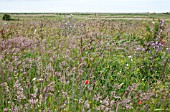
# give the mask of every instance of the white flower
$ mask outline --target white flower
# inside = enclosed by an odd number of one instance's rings
[[[34,31],[34,34],[36,34],[37,30],[36,28]]]
[[[35,81],[36,79],[37,78],[33,78],[32,81]]]
[[[128,58],[132,58],[131,54],[129,57],[128,55]]]

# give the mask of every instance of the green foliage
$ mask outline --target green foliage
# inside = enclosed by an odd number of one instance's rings
[[[6,21],[10,21],[11,20],[11,16],[8,14],[4,14],[2,18],[2,20]]]

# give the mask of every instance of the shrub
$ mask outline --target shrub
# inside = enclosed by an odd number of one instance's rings
[[[2,18],[2,20],[8,21],[11,20],[11,16],[8,14],[4,14]]]

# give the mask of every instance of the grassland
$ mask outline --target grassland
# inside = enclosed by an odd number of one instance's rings
[[[19,112],[23,111],[34,112],[40,111],[45,112],[112,112],[141,112],[166,111],[170,111],[170,52],[170,14],[72,14],[74,15],[66,14],[11,14],[13,21],[4,21],[0,20],[0,106],[0,111]],[[1,19],[4,14],[0,14]]]

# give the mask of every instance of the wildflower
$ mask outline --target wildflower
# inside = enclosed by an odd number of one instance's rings
[[[162,18],[160,21],[160,26],[163,26],[164,22],[164,20]]]
[[[135,50],[139,51],[142,49],[138,48]]]
[[[90,108],[90,106],[88,102],[88,100],[86,100],[84,104],[85,109],[86,108]]]
[[[35,81],[36,79],[37,78],[33,78],[32,81]]]
[[[142,48],[142,51],[145,51],[145,48]]]
[[[89,80],[86,80],[85,83],[87,86],[89,84]]]
[[[139,105],[142,105],[142,101],[140,99],[138,102]]]
[[[30,104],[35,105],[38,101],[38,99],[34,100],[36,99],[31,99],[29,100]]]
[[[8,110],[8,108],[4,108],[4,112],[7,112]]]
[[[129,57],[128,55],[128,58],[132,58],[131,54]]]
[[[126,104],[130,102],[130,100],[129,99],[125,99],[120,103],[125,104]]]
[[[17,80],[14,85],[14,89],[15,87],[17,91],[17,97],[18,101],[21,101],[22,99],[26,99],[25,95],[24,94],[23,89],[21,85],[18,80]]]
[[[37,30],[36,28],[34,31],[34,34],[36,34]]]

